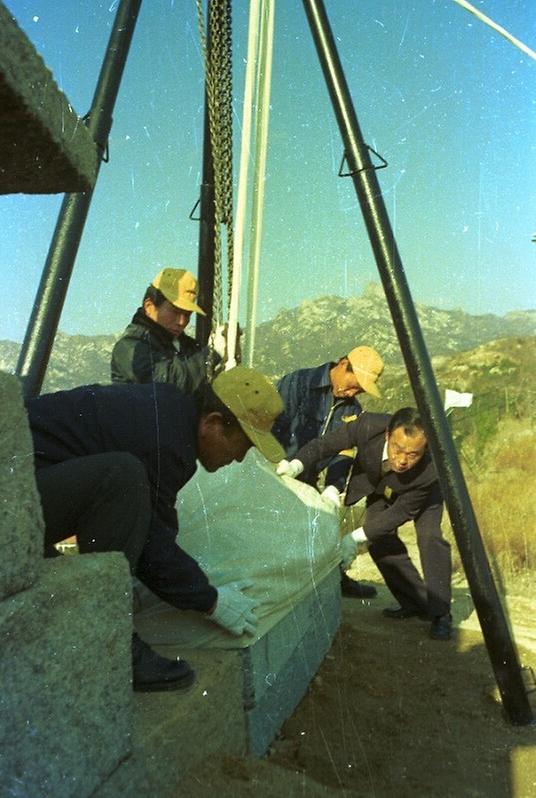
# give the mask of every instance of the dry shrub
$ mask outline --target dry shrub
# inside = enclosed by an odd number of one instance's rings
[[[519,577],[527,577],[536,570],[536,432],[523,422],[510,419],[502,425],[494,439],[482,454],[479,465],[468,478],[468,485],[478,523],[493,570],[506,581]],[[454,548],[454,569],[461,567],[459,555]]]

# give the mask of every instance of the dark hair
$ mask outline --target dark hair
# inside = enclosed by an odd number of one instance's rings
[[[346,371],[348,372],[352,372],[353,368],[348,358],[348,355],[345,355],[341,357],[335,362],[335,366],[340,364],[345,360],[347,360],[346,367]]]
[[[395,429],[402,427],[406,435],[414,436],[416,431],[421,432],[426,435],[421,417],[419,411],[413,407],[405,407],[396,411],[392,416],[388,425],[387,431],[390,436]]]
[[[152,285],[149,285],[145,292],[142,302],[142,307],[146,299],[150,299],[156,307],[161,306],[166,300],[166,298],[161,291]]]
[[[228,426],[233,426],[240,427],[239,423],[236,417],[215,393],[209,383],[205,381],[198,388],[195,393],[201,415],[205,415],[214,412],[221,414],[224,424]]]

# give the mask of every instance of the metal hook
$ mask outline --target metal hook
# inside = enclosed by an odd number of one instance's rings
[[[202,217],[194,217],[194,213],[200,204],[200,198],[198,198],[198,199],[190,212],[189,217],[190,220],[196,221],[200,221]]]
[[[101,162],[108,163],[110,159],[109,156],[109,144],[108,140],[104,145],[96,140],[95,144],[102,154],[101,157]],[[87,112],[82,118],[82,120],[86,126],[86,128],[92,112]]]
[[[376,165],[366,166],[361,169],[353,171],[346,172],[342,173],[343,166],[346,159],[346,154],[344,151],[338,173],[338,177],[345,177],[352,176],[362,171],[369,169],[377,170],[385,168],[388,166],[388,162],[378,153],[374,149],[368,145],[365,145],[369,151],[379,158],[381,164]]]

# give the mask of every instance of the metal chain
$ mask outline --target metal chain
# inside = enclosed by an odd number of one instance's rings
[[[226,0],[226,9],[223,15],[222,24],[221,48],[218,54],[220,61],[217,72],[220,76],[221,104],[220,131],[222,164],[221,187],[221,196],[223,220],[227,228],[228,301],[228,307],[230,307],[234,257],[233,190],[233,140],[232,117],[233,113],[232,100],[232,29],[231,0]]]
[[[222,318],[222,225],[227,227],[228,304],[230,302],[233,265],[233,196],[232,163],[232,51],[231,0],[209,1],[209,21],[211,38],[209,55],[205,30],[202,0],[196,0],[200,40],[205,63],[206,90],[213,163],[215,200],[215,214],[214,293],[212,327]]]

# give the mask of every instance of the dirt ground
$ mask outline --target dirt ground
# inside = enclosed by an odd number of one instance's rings
[[[381,616],[381,609],[394,603],[372,569],[370,574],[379,591],[378,597],[368,602],[343,598],[342,624],[330,651],[305,696],[264,759],[215,757],[185,777],[180,796],[273,796],[338,796],[342,798],[477,798],[536,798],[536,727],[513,727],[503,715],[488,657],[466,586],[462,582],[454,586],[453,612],[457,629],[455,641],[435,642],[427,637],[428,625],[420,620],[392,621]],[[521,663],[536,670],[536,642],[535,603],[523,587],[524,596],[507,596],[507,614],[514,625]],[[536,690],[530,697],[536,716]]]

